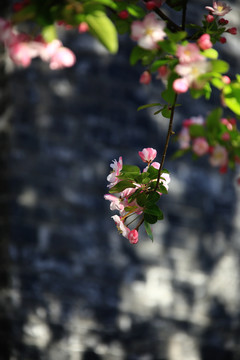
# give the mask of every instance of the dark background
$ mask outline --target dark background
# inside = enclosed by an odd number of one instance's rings
[[[229,173],[221,177],[204,159],[194,162],[187,157],[172,162],[170,158],[178,145],[172,140],[165,166],[171,171],[170,194],[162,197],[160,204],[166,219],[153,227],[154,244],[142,233],[140,243],[133,247],[117,233],[107,201],[102,197],[107,191],[107,177],[112,159],[122,156],[124,163],[142,165],[137,152],[145,147],[157,148],[160,160],[167,129],[167,119],[154,115],[152,110],[136,111],[137,107],[148,102],[158,102],[163,87],[160,81],[154,80],[151,86],[139,86],[139,76],[143,70],[140,65],[134,68],[129,65],[129,56],[133,43],[124,36],[120,37],[120,50],[118,56],[111,56],[92,37],[71,32],[63,35],[63,42],[75,51],[78,60],[74,68],[51,72],[47,65],[35,59],[29,69],[14,68],[8,59],[1,57],[0,180],[1,262],[0,275],[0,360],[75,360],[98,359],[109,360],[240,360],[240,272],[239,268],[240,242],[240,192],[234,183],[234,174]],[[173,130],[178,130],[183,119],[192,116],[205,115],[220,103],[215,93],[209,103],[202,100],[194,101],[187,95],[180,98],[183,107],[177,108]],[[230,62],[232,74],[238,72],[239,50],[239,36],[228,36],[227,44],[219,46],[222,58]],[[200,19],[208,2],[189,1],[188,19]],[[239,2],[231,2],[233,10],[227,17],[233,26],[237,26],[240,14]]]

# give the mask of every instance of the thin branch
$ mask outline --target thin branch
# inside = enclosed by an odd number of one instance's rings
[[[168,26],[171,29],[169,30],[176,31],[180,31],[183,29],[175,23],[164,13],[163,12],[163,11],[157,8],[153,10],[163,19],[163,20],[167,22]]]
[[[182,28],[172,21],[163,11],[156,7],[152,10],[160,17],[162,17],[160,18],[167,22],[167,24],[170,30],[174,31],[172,32],[181,31],[182,29]],[[146,3],[149,1],[147,0],[142,0]]]
[[[157,189],[159,184],[162,171],[164,163],[165,160],[168,147],[170,138],[173,133],[172,128],[174,115],[175,107],[177,99],[177,94],[175,94],[175,96],[173,104],[171,108],[171,115],[170,117],[168,131],[166,139],[163,153],[161,161],[159,170],[158,171],[158,175],[157,182],[155,188],[155,192]]]

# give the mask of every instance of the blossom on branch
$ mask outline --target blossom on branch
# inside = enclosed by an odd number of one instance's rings
[[[115,158],[115,160],[113,160],[113,164],[110,164],[110,167],[114,170],[108,175],[107,180],[111,183],[107,186],[110,188],[117,184],[119,181],[119,179],[117,177],[122,169],[123,164],[122,160],[122,156],[121,158],[120,156],[118,162]]]
[[[131,39],[137,41],[139,46],[143,48],[148,50],[152,50],[158,48],[158,44],[157,43],[162,40],[163,40],[166,35],[165,31],[164,33],[165,22],[161,20],[157,19],[154,13],[149,13],[151,14],[146,15],[144,19],[142,21],[138,20],[133,22],[131,25]]]
[[[214,15],[219,16],[223,16],[228,13],[232,10],[231,7],[224,2],[220,1],[213,1],[213,7],[207,6],[205,8],[210,11],[211,14]]]
[[[138,152],[139,155],[143,162],[147,162],[148,164],[152,162],[156,157],[157,155],[157,151],[155,149],[151,148],[144,148],[143,150]]]

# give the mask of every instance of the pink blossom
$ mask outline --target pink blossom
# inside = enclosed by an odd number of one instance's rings
[[[190,141],[191,139],[188,127],[183,127],[180,132],[178,136],[178,138],[180,149],[188,149],[190,146]]]
[[[133,22],[131,26],[131,38],[136,41],[137,41],[139,46],[145,49],[151,50],[156,48],[158,47],[157,43],[162,40],[163,40],[166,35],[163,29],[164,29],[165,25],[165,22],[156,18],[154,13],[151,13],[147,15],[146,14],[145,18],[141,21],[138,20]]]
[[[199,47],[195,44],[191,43],[186,44],[188,45],[178,45],[177,51],[176,54],[179,59],[179,62],[182,64],[188,64],[194,62],[200,61],[205,59],[200,53]]]
[[[151,81],[152,78],[150,73],[148,72],[150,71],[144,71],[141,75],[139,81],[142,84],[148,85]]]
[[[113,160],[113,164],[110,164],[110,166],[113,170],[107,177],[107,181],[108,181],[111,183],[107,186],[110,188],[117,184],[120,180],[117,177],[122,169],[123,162],[122,161],[122,157],[119,157],[119,160]]]
[[[189,63],[183,64],[179,64],[175,67],[175,71],[186,80],[189,85],[189,86],[193,84],[193,82],[197,80],[199,76],[209,71],[211,66],[207,61],[198,61],[187,64]]]
[[[114,221],[117,227],[117,228],[122,235],[123,236],[126,238],[128,238],[128,234],[129,234],[130,230],[126,225],[125,227],[124,223],[118,215],[115,215],[111,217]]]
[[[178,93],[178,94],[187,92],[189,88],[189,81],[188,83],[187,79],[183,78],[177,78],[179,79],[174,80],[173,84],[173,88],[176,93]]]
[[[167,80],[168,76],[169,76],[170,72],[169,68],[165,65],[160,66],[157,70],[158,74],[156,77],[157,79],[161,79],[163,81]]]
[[[228,160],[228,154],[226,148],[222,146],[218,145],[214,147],[212,152],[211,154],[211,158],[210,156],[209,161],[211,165],[216,167],[217,166],[223,166],[227,164]]]
[[[205,8],[210,11],[212,15],[221,16],[223,16],[228,13],[232,10],[231,7],[224,2],[220,1],[213,1],[213,7],[207,6]]]
[[[65,67],[70,67],[74,65],[76,61],[76,58],[73,52],[69,49],[65,47],[60,47],[51,58],[50,61],[50,65],[49,65],[52,70],[61,69]]]
[[[230,134],[228,132],[224,132],[226,133],[223,133],[221,137],[223,141],[229,141],[230,139]]]
[[[184,127],[188,127],[194,124],[196,124],[203,125],[205,121],[204,122],[204,118],[200,115],[198,116],[194,116],[188,119],[186,119],[183,121],[183,125]]]
[[[231,79],[227,76],[226,75],[222,76],[222,81],[226,84],[230,84],[231,83]]]
[[[38,57],[41,46],[40,43],[32,41],[30,42],[17,42],[10,46],[9,49],[9,55],[12,60],[18,65],[21,65],[25,67],[29,66],[31,62],[32,58]]]
[[[155,149],[151,148],[144,148],[143,150],[138,152],[138,153],[141,158],[143,162],[151,163],[156,157],[157,155],[157,151]]]
[[[205,138],[203,137],[198,137],[193,140],[193,144],[192,146],[193,152],[199,156],[202,156],[207,153],[209,149],[209,145]]]
[[[204,50],[208,49],[212,47],[212,43],[210,39],[210,35],[206,33],[204,34],[199,38],[197,42],[199,47],[203,50]]]
[[[229,131],[233,130],[233,124],[226,118],[222,118],[221,121],[221,123],[225,125]]]
[[[135,228],[134,230],[131,230],[128,235],[128,239],[131,244],[135,244],[137,243],[139,239],[138,238],[138,232]]]
[[[121,202],[121,199],[113,195],[109,194],[105,194],[104,197],[105,199],[110,201],[111,202],[110,204],[110,208],[112,211],[117,210],[119,211],[121,215],[123,214],[124,210],[124,206]]]

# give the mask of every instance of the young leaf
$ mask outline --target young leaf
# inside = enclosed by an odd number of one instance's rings
[[[222,114],[222,109],[220,108],[216,108],[209,114],[207,118],[206,123],[207,130],[211,132],[215,132],[219,127],[219,119],[221,118]]]
[[[133,48],[131,53],[130,56],[130,63],[132,66],[136,64],[139,60],[142,60],[144,56],[148,56],[150,53],[150,51],[142,48],[138,46],[137,46]]]
[[[93,35],[97,37],[100,42],[113,54],[117,53],[118,49],[118,37],[116,29],[113,23],[112,22],[106,15],[103,11],[97,10],[91,13],[87,14],[86,15],[86,22],[88,23],[90,31]]]
[[[206,136],[206,132],[205,128],[201,125],[197,124],[194,124],[189,127],[190,136],[191,135],[193,137],[204,137]]]
[[[56,29],[54,25],[48,25],[50,26],[45,26],[42,31],[42,35],[43,37],[46,42],[50,42],[57,38],[57,36]]]
[[[138,107],[137,110],[137,111],[148,108],[158,106],[162,106],[162,104],[158,103],[153,103],[149,104],[146,104]]]
[[[171,111],[168,106],[164,106],[163,110],[162,108],[162,113],[163,117],[168,118],[170,118],[171,114]]]
[[[217,59],[218,57],[218,52],[214,49],[210,48],[212,49],[207,49],[202,52],[203,55],[208,58],[213,59]]]
[[[144,219],[144,224],[146,232],[149,238],[153,241],[153,236],[151,228],[149,223],[145,220]]]
[[[123,165],[122,168],[122,172],[126,173],[129,172],[134,173],[138,173],[139,175],[140,171],[140,168],[138,166],[132,165]]]
[[[111,188],[110,187],[109,193],[117,193],[121,192],[127,188],[133,188],[137,187],[130,181],[126,180],[121,180],[123,181],[118,182],[116,185]]]
[[[232,111],[238,115],[240,115],[240,82],[234,82],[236,83],[230,84],[224,87],[223,92],[224,100],[226,104]]]
[[[212,60],[211,65],[212,63],[212,70],[213,72],[224,73],[228,72],[229,68],[229,64],[226,62],[222,60]]]

